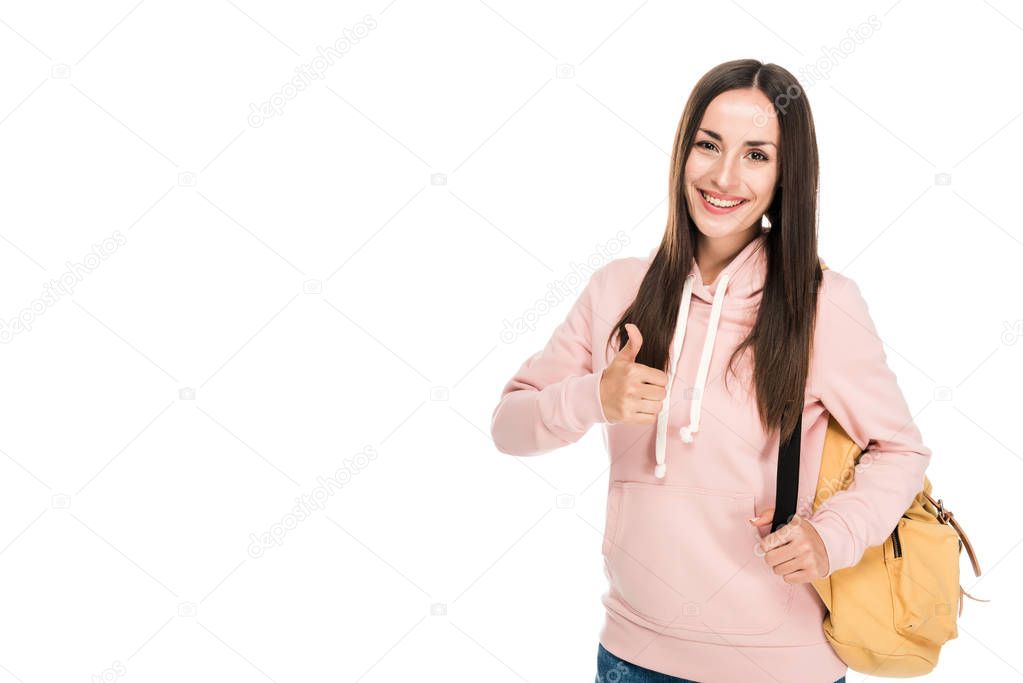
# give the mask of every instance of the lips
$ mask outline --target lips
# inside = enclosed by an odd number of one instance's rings
[[[696,189],[709,200],[714,200],[720,204],[734,205],[748,201],[746,198],[738,196],[723,194],[699,188]]]
[[[709,212],[715,214],[723,214],[728,213],[749,202],[748,199],[731,195],[727,195],[696,188],[701,197],[704,208]]]

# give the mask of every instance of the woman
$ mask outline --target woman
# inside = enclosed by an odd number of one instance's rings
[[[702,77],[688,100],[675,137],[669,184],[669,217],[661,244],[646,258],[618,258],[599,268],[544,348],[527,360],[504,388],[491,423],[496,448],[513,456],[539,454],[577,441],[595,424],[604,424],[611,462],[603,550],[608,589],[601,599],[607,611],[598,646],[598,682],[825,683],[843,680],[847,668],[826,640],[821,623],[826,610],[810,581],[856,564],[867,547],[882,543],[921,488],[931,452],[922,442],[856,283],[819,264],[816,234],[818,159],[811,109],[795,78],[782,67],[749,59],[722,63]],[[866,450],[853,484],[812,510],[829,413]],[[797,513],[771,534],[779,442],[795,429],[800,407],[802,430]]]

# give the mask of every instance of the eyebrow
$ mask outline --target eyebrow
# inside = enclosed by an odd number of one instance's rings
[[[755,140],[745,141],[745,146],[764,146],[769,145],[777,147],[777,146],[774,142]],[[712,130],[700,128],[698,129],[719,142],[722,142],[722,136]]]

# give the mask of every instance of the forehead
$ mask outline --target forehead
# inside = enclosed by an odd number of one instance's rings
[[[759,90],[754,88],[725,91],[715,97],[708,106],[699,127],[712,130],[721,135],[725,141],[739,144],[748,139],[763,140],[778,143],[779,127],[771,100]]]

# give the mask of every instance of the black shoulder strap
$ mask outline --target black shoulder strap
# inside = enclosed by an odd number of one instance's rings
[[[801,411],[795,429],[787,442],[779,444],[779,451],[777,469],[775,509],[771,531],[775,531],[789,522],[796,513],[801,443],[802,415]],[[820,266],[822,271],[829,268],[819,257]]]
[[[779,444],[776,485],[775,508],[771,531],[775,531],[789,522],[795,514],[796,510],[799,474],[802,417],[801,412],[795,428],[789,439],[784,443]]]

